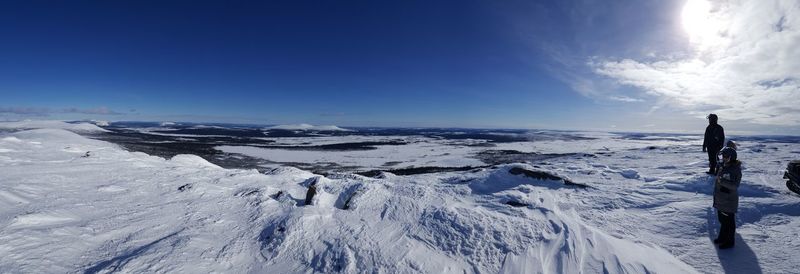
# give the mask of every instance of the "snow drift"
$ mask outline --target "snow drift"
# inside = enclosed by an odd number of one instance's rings
[[[515,164],[457,172],[396,176],[388,172],[374,178],[350,174],[335,174],[325,177],[291,167],[278,167],[262,174],[254,170],[223,169],[195,155],[180,155],[167,159],[125,150],[106,142],[89,139],[64,129],[22,130],[0,136],[0,248],[0,273],[128,272],[231,273],[398,273],[683,273],[743,270],[790,271],[797,259],[780,255],[797,248],[797,239],[790,230],[799,223],[800,208],[780,192],[762,184],[749,183],[742,189],[741,236],[746,237],[732,253],[715,255],[709,240],[714,219],[709,210],[706,178],[673,172],[687,156],[667,150],[658,166],[644,169],[654,161],[626,162],[646,158],[651,149],[633,149],[607,163],[603,157],[557,163],[565,168]],[[314,187],[316,194],[306,203],[309,187]],[[750,173],[765,169],[756,165],[747,167]]]
[[[104,142],[91,140],[61,129],[40,129],[13,133],[0,140],[0,147],[11,149],[0,161],[2,173],[0,239],[4,244],[0,252],[0,272],[102,272],[123,270],[129,272],[268,272],[272,273],[321,272],[419,272],[432,273],[558,271],[622,271],[691,272],[692,268],[658,247],[612,237],[584,223],[572,211],[560,209],[551,188],[562,185],[565,192],[581,191],[556,182],[539,181],[509,173],[510,166],[484,170],[455,180],[436,177],[408,177],[388,176],[384,180],[351,175],[327,178],[292,168],[281,168],[264,175],[252,170],[228,170],[220,168],[196,156],[180,155],[168,160],[139,153],[131,153]],[[318,189],[311,205],[304,205],[306,189],[311,183]],[[506,204],[510,198],[526,203],[528,207],[512,207]],[[654,262],[639,254],[657,254],[663,258]],[[503,188],[488,187],[503,182]]]

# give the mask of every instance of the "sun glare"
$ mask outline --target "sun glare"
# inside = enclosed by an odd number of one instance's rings
[[[711,19],[711,4],[705,0],[688,0],[684,6],[681,14],[682,24],[690,39],[694,42],[702,43],[705,39],[712,38],[715,34],[716,30]]]

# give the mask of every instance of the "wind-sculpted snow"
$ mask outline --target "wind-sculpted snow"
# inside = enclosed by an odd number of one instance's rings
[[[673,150],[662,151],[656,166],[647,148],[623,152],[637,157],[612,156],[560,158],[553,162],[532,164],[520,163],[461,171],[398,176],[384,171],[373,178],[341,172],[323,176],[287,166],[264,171],[222,168],[194,155],[178,155],[168,159],[124,150],[113,144],[89,139],[61,129],[42,129],[0,134],[0,273],[95,273],[118,272],[145,273],[312,273],[672,273],[719,272],[735,269],[770,272],[790,271],[799,259],[785,254],[798,250],[794,229],[800,222],[795,196],[758,181],[772,178],[767,175],[747,177],[740,215],[740,241],[733,252],[717,254],[708,239],[716,227],[704,176],[683,174],[682,169],[701,165]],[[752,173],[769,169],[756,163],[745,170]],[[783,151],[797,150],[797,145],[777,145]],[[309,186],[317,191],[306,205]]]

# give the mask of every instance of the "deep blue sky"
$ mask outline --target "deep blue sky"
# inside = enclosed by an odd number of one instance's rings
[[[80,119],[263,123],[268,124],[305,123],[351,126],[418,126],[586,129],[696,130],[682,125],[670,126],[668,117],[653,114],[653,104],[637,89],[604,80],[591,69],[592,58],[647,58],[649,53],[680,52],[686,45],[675,22],[683,1],[583,1],[100,1],[4,1],[0,9],[0,120],[39,117],[62,119]],[[684,115],[688,122],[702,125],[705,121]]]

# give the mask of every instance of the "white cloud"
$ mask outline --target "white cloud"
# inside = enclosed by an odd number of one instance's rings
[[[73,107],[61,109],[42,108],[32,107],[0,107],[0,113],[7,113],[28,116],[47,116],[54,113],[70,113],[85,114],[108,115],[120,115],[121,113],[112,110],[106,107],[100,107],[88,109],[78,108]]]
[[[800,1],[792,0],[733,0],[713,2],[708,10],[701,10],[704,20],[684,20],[694,54],[682,59],[667,59],[647,62],[628,59],[599,61],[594,59],[589,63],[598,74],[610,77],[620,83],[640,88],[647,93],[664,99],[668,104],[685,108],[690,115],[704,116],[710,110],[727,119],[769,125],[800,126]]]
[[[61,112],[66,113],[72,113],[89,114],[110,115],[118,115],[123,114],[118,112],[117,112],[107,108],[108,107],[100,107],[96,108],[89,109],[71,108],[67,108],[62,110]]]
[[[35,116],[47,116],[48,113],[51,112],[50,110],[45,108],[25,107],[0,107],[0,113],[6,113],[22,115]]]
[[[607,98],[614,101],[627,102],[640,102],[645,101],[641,99],[624,96],[611,96]]]

